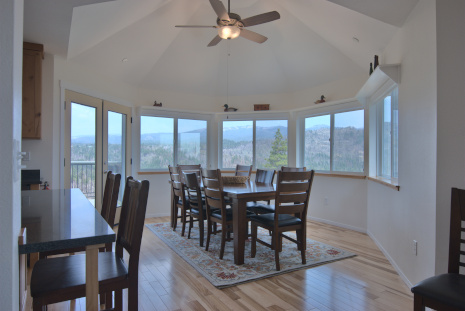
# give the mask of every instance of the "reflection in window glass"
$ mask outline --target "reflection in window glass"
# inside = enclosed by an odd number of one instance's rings
[[[381,145],[382,143],[381,152],[382,163],[381,168],[382,172],[382,176],[391,176],[391,116],[391,96],[384,97],[383,113],[382,136]]]
[[[235,168],[237,164],[246,165],[252,165],[253,161],[253,121],[223,121],[223,145],[222,168]]]
[[[354,172],[364,172],[364,110],[357,110],[348,112],[338,113],[334,115],[334,128],[333,161],[333,171]]]
[[[141,126],[140,149],[140,169],[166,169],[170,165],[174,165],[174,122],[173,118],[169,118],[145,116],[141,116]]]
[[[112,111],[108,111],[108,140],[107,144],[108,148],[108,157],[107,161],[108,165],[108,170],[113,172],[115,174],[120,174],[123,181],[126,175],[126,153],[125,155],[126,147],[126,115]],[[120,182],[120,190],[118,196],[118,201],[122,203],[122,199],[124,190],[124,182]]]
[[[308,170],[312,169],[317,170],[330,170],[330,115],[325,115],[321,116],[311,117],[305,119],[305,140],[304,144],[305,148],[304,163]]]
[[[256,168],[279,169],[283,166],[288,166],[288,145],[287,136],[288,120],[264,120],[262,121],[256,121]]]
[[[205,168],[207,163],[206,159],[207,155],[207,121],[203,120],[178,119],[178,142],[177,164],[200,164]]]

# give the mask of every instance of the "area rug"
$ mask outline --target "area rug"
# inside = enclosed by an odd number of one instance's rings
[[[250,239],[246,241],[245,250],[245,263],[241,265],[234,265],[233,241],[227,242],[223,259],[219,260],[221,234],[212,235],[208,253],[204,247],[199,247],[199,237],[197,225],[191,232],[191,238],[187,240],[187,229],[184,237],[180,235],[181,227],[175,231],[171,230],[169,223],[155,223],[146,225],[149,229],[176,253],[193,267],[216,287],[220,289],[293,271],[308,268],[355,256],[355,254],[311,239],[307,239],[306,264],[302,266],[300,253],[295,244],[283,238],[283,248],[280,254],[280,261],[281,271],[276,271],[274,255],[274,251],[269,248],[257,243],[257,253],[255,258],[250,258]],[[258,237],[268,242],[272,241],[268,231],[259,228]],[[286,234],[294,238],[290,232]]]

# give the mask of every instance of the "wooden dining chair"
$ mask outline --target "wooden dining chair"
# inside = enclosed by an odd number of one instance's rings
[[[247,202],[247,209],[251,212],[256,214],[273,213],[274,211],[274,207],[270,205],[270,200],[268,200],[267,203],[255,202],[256,201]],[[255,184],[272,184],[275,176],[276,172],[275,170],[267,170],[257,169],[255,177]]]
[[[115,310],[122,310],[122,290],[128,288],[128,310],[138,311],[138,278],[139,256],[145,217],[149,187],[149,181],[138,181],[129,176],[126,181],[116,242],[115,252],[102,252],[98,254],[98,266],[99,294],[115,292]],[[86,263],[86,254],[80,254],[72,256],[58,257],[39,260],[34,266],[31,277],[31,295],[33,299],[33,311],[42,311],[44,306],[55,303],[85,297],[86,293],[85,267]],[[122,259],[125,250],[129,256],[129,260]]]
[[[251,174],[252,170],[252,165],[240,165],[238,164],[236,165],[235,176],[246,176],[250,179]]]
[[[114,226],[116,210],[120,186],[121,174],[114,174],[110,170],[107,175],[103,197],[103,200],[101,212],[101,216],[104,218],[111,228],[115,227]],[[69,249],[41,252],[39,254],[39,259],[43,259],[53,255],[70,254],[81,252],[85,251],[85,247],[78,247]],[[105,245],[105,247],[101,248],[100,251],[112,251],[112,243],[110,243]]]
[[[179,175],[179,167],[175,166],[168,165],[168,167],[170,179],[169,181],[171,186],[171,207],[170,224],[171,228],[175,229],[175,227],[177,224],[178,219],[181,219],[181,216],[178,211],[177,205],[176,203],[181,199],[174,195],[174,192],[173,183],[175,176]]]
[[[306,167],[292,167],[282,166],[281,169],[281,171],[286,172],[299,172],[306,171]]]
[[[190,239],[191,233],[193,226],[194,221],[198,221],[199,231],[200,246],[203,247],[204,237],[204,221],[207,220],[207,209],[205,199],[202,195],[202,190],[196,173],[186,173],[184,177],[189,208],[188,212],[190,216],[189,228],[188,233],[188,239]],[[213,208],[209,210],[217,212],[219,209]]]
[[[213,224],[221,224],[221,241],[220,254],[219,258],[223,259],[225,244],[225,242],[231,240],[230,235],[233,230],[232,226],[233,220],[233,213],[231,208],[226,208],[227,204],[223,192],[223,184],[221,176],[221,171],[218,169],[212,170],[202,169],[202,176],[207,208],[207,231],[206,252],[209,249],[210,237],[212,233]],[[247,218],[253,213],[247,212]]]
[[[182,176],[181,172],[180,174],[173,174],[172,176],[173,180],[171,181],[172,189],[174,197],[174,211],[175,218],[174,220],[173,231],[175,231],[177,227],[177,220],[180,212],[180,216],[182,227],[181,236],[184,236],[185,231],[188,218],[190,219],[191,216],[190,211],[190,207],[187,200],[186,194],[185,185],[182,181]]]
[[[197,164],[185,165],[178,164],[179,172],[180,175],[181,173],[181,182],[185,183],[184,176],[183,174],[194,173],[195,173],[200,180],[201,176],[201,164]]]
[[[301,251],[302,264],[306,263],[305,251],[306,249],[306,221],[308,205],[314,174],[314,170],[303,172],[285,172],[279,171],[277,175],[277,184],[274,213],[270,213],[259,215],[254,215],[250,217],[251,221],[251,232],[252,236],[251,249],[251,256],[253,259],[256,255],[256,242],[269,247],[275,251],[276,270],[280,272],[279,253],[282,247],[282,238],[285,238],[297,244],[297,248]],[[272,232],[271,244],[257,238],[257,227],[262,227]],[[296,240],[282,233],[290,231],[296,231]]]
[[[462,189],[452,188],[451,201],[450,229],[449,244],[449,250],[448,273],[434,276],[424,280],[412,287],[411,290],[414,295],[414,311],[424,311],[426,306],[436,310],[443,310],[454,311],[465,310],[465,275],[460,272],[460,267],[465,267],[465,260],[463,257],[465,254],[465,240],[461,236],[465,232],[465,228],[462,224],[465,220],[465,190]]]

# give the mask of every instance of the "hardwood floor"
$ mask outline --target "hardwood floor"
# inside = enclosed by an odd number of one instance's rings
[[[385,311],[400,310],[413,310],[413,300],[411,292],[372,240],[365,234],[325,224],[309,221],[307,230],[309,238],[354,252],[358,256],[329,264],[285,274],[229,288],[218,290],[146,228],[144,230],[140,260],[139,297],[139,311],[163,310],[310,310],[314,311],[343,310],[381,310]],[[80,299],[48,306],[48,311],[65,310],[85,310],[85,299]],[[145,223],[168,222],[169,217],[147,219]],[[27,310],[31,310],[31,299],[28,299]]]

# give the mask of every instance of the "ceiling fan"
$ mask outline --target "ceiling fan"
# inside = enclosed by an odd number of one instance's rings
[[[264,42],[269,38],[244,28],[247,27],[261,24],[273,21],[279,19],[280,15],[277,11],[273,11],[257,15],[243,19],[237,14],[230,12],[230,0],[228,0],[228,12],[220,0],[209,0],[212,7],[218,17],[216,26],[188,25],[177,25],[174,27],[197,28],[214,28],[218,29],[218,34],[208,45],[208,47],[215,46],[223,39],[233,39],[239,36],[258,43]]]

